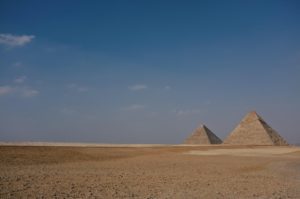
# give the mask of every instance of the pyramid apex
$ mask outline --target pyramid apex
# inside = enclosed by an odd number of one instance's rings
[[[246,115],[244,118],[244,121],[248,121],[253,120],[261,119],[261,118],[257,113],[256,111],[252,111],[247,114]]]
[[[251,111],[246,115],[254,116],[258,116],[258,113],[255,111]]]
[[[257,115],[257,112],[254,110],[252,111],[251,111],[248,113],[255,114]]]
[[[199,127],[201,128],[205,128],[206,127],[205,124],[200,124]]]

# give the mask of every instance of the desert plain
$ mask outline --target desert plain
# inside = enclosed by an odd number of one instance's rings
[[[0,198],[135,198],[243,198],[300,198],[300,148],[289,146],[249,146],[209,145],[205,146],[167,145],[49,145],[7,145],[0,146]]]

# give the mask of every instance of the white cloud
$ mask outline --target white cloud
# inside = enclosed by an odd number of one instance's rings
[[[5,95],[13,92],[14,90],[14,88],[10,86],[5,85],[7,86],[0,86],[0,96],[3,95]]]
[[[127,107],[122,108],[122,110],[127,111],[134,111],[143,109],[146,107],[143,105],[138,104],[134,104],[132,105],[131,105]]]
[[[176,110],[174,111],[176,115],[177,116],[181,117],[182,116],[187,116],[199,114],[203,111],[197,109],[193,109],[191,110]]]
[[[11,47],[23,46],[31,42],[35,37],[34,35],[23,35],[19,36],[10,34],[0,34],[0,44],[2,44]]]
[[[128,89],[132,91],[139,91],[144,90],[148,88],[147,85],[141,84],[137,84],[135,85],[129,86]]]
[[[25,76],[22,76],[18,77],[15,79],[14,80],[15,83],[21,83],[19,84],[24,83],[24,81],[28,78]]]

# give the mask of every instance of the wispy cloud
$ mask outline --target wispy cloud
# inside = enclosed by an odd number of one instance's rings
[[[171,88],[171,87],[167,85],[167,86],[164,87],[165,90],[170,90]]]
[[[78,87],[77,90],[79,92],[85,92],[89,91],[89,88],[85,87]]]
[[[0,86],[0,96],[4,96],[10,94],[15,94],[24,97],[33,97],[39,94],[39,91],[35,89],[28,87],[12,86],[6,85],[4,86]]]
[[[148,88],[147,85],[141,84],[137,84],[135,85],[129,86],[128,89],[132,91],[139,91],[144,90]]]
[[[30,87],[31,86],[23,85],[24,81],[26,81],[27,77],[25,76],[21,76],[16,78],[12,81],[16,84],[11,85],[7,85],[1,86],[0,84],[0,96],[4,96],[9,94],[13,94],[17,96],[26,97],[33,97],[39,94],[39,91]]]
[[[34,35],[20,35],[20,36],[9,34],[0,34],[0,44],[7,45],[5,46],[12,47],[18,47],[23,46],[31,42],[35,37]]]
[[[23,66],[23,63],[21,62],[16,62],[12,64],[12,66],[18,68]]]
[[[203,111],[196,109],[192,109],[190,110],[176,110],[174,111],[176,115],[177,116],[181,117],[182,116],[187,116],[199,114]]]
[[[6,95],[13,92],[14,90],[14,88],[10,86],[6,85],[4,86],[0,86],[0,96],[5,95]]]
[[[77,111],[73,109],[65,107],[61,109],[61,113],[67,115],[72,115],[76,113]]]
[[[19,83],[20,84],[25,82],[27,78],[26,76],[21,76],[14,79],[15,84],[16,83]]]
[[[143,109],[146,107],[144,105],[136,104],[132,104],[132,105],[125,107],[124,107],[120,110],[129,111],[134,111]]]
[[[74,83],[70,83],[72,84],[69,84],[66,86],[68,89],[76,91],[81,93],[82,92],[86,92],[90,90],[88,87],[80,86]]]
[[[23,88],[22,88],[19,90],[22,96],[25,97],[33,97],[39,94],[39,91],[31,88],[25,88],[27,87]]]

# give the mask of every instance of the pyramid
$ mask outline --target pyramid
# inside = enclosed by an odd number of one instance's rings
[[[202,125],[196,129],[184,142],[184,144],[221,144],[222,142],[222,140],[216,136],[213,132],[208,129],[205,125]]]
[[[241,145],[288,145],[288,143],[273,129],[254,111],[247,114],[238,125],[229,135],[224,141],[224,144]]]

